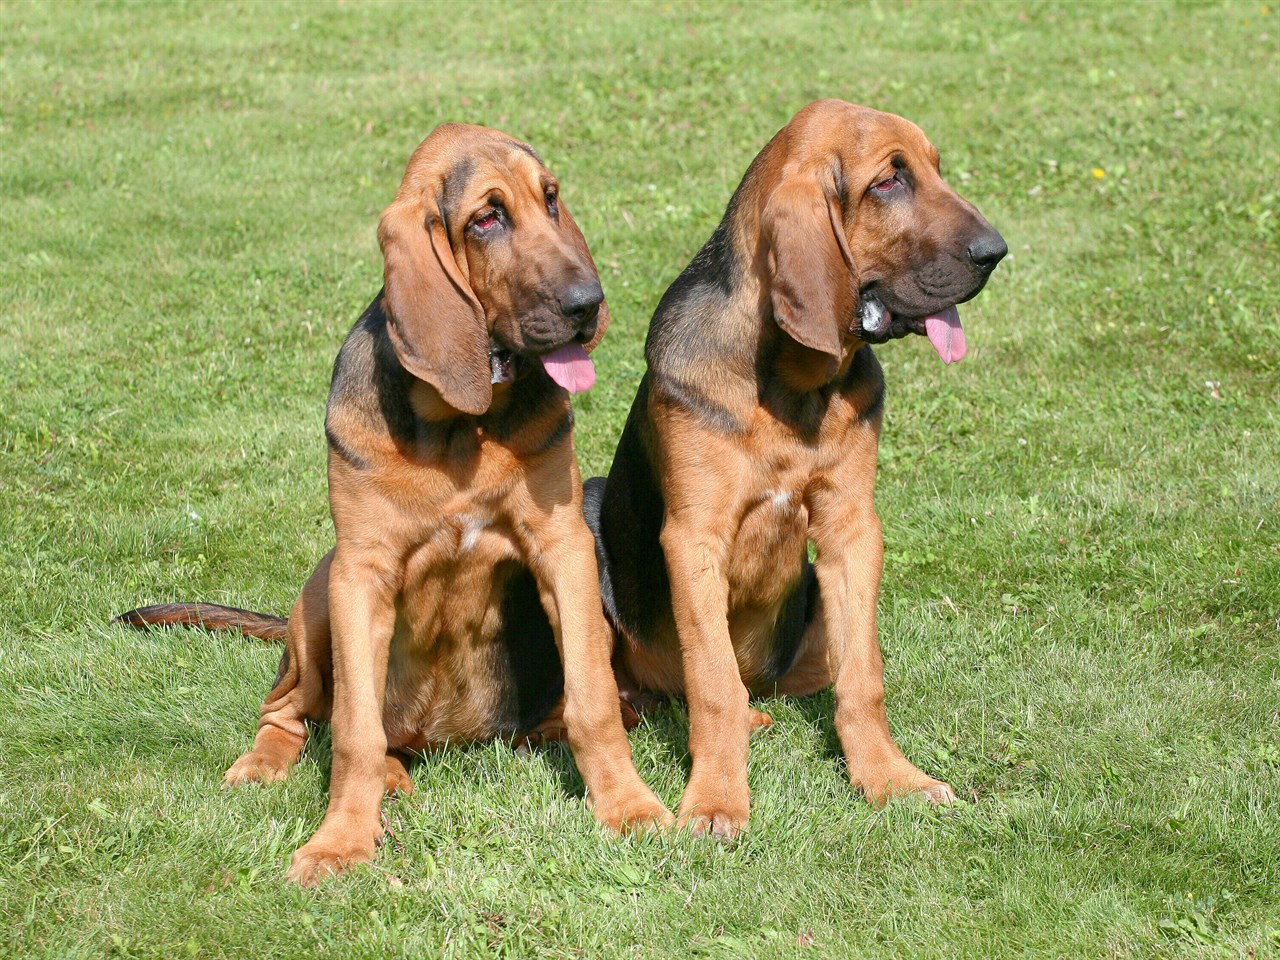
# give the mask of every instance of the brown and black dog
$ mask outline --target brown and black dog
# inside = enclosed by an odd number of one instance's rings
[[[673,817],[639,777],[633,765],[610,663],[611,638],[601,605],[592,535],[583,519],[581,482],[572,442],[569,392],[589,387],[595,376],[587,353],[605,332],[609,317],[595,265],[551,175],[530,146],[483,127],[449,124],[438,128],[415,150],[395,200],[382,215],[378,236],[385,260],[385,286],[345,340],[335,364],[326,417],[330,503],[337,541],[307,582],[287,621],[214,605],[174,604],[132,611],[119,619],[130,624],[189,623],[288,638],[279,675],[261,710],[255,745],[226,772],[227,784],[283,779],[304,749],[309,722],[330,721],[334,735],[330,806],[319,830],[293,857],[289,877],[306,885],[372,857],[381,834],[380,805],[384,790],[410,790],[406,754],[449,742],[566,732],[596,819],[612,830],[668,825]]]
[[[896,746],[887,725],[876,607],[884,549],[872,496],[885,383],[870,345],[913,332],[926,334],[945,362],[961,359],[966,347],[955,305],[976,296],[1008,249],[998,233],[940,177],[938,153],[917,126],[901,118],[830,99],[803,108],[755,158],[711,238],[666,292],[654,315],[646,345],[647,366],[608,477],[587,483],[588,520],[596,534],[605,605],[618,635],[614,663],[623,689],[684,694],[688,702],[692,772],[678,811],[680,824],[727,839],[748,821],[747,749],[750,729],[770,720],[749,707],[750,694],[808,694],[835,682],[835,723],[852,781],[873,803],[916,790],[938,803],[953,800],[952,788],[913,766]],[[809,540],[817,550],[816,564],[806,560]]]

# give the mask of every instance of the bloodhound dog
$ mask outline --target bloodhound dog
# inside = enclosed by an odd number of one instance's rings
[[[748,822],[747,750],[750,730],[771,721],[749,707],[749,695],[808,694],[834,683],[836,727],[852,782],[873,804],[915,790],[942,804],[953,799],[951,787],[916,768],[896,746],[887,724],[876,609],[884,548],[872,491],[884,396],[883,374],[870,345],[922,332],[947,364],[963,357],[966,347],[956,305],[977,295],[1008,248],[998,233],[940,177],[938,153],[918,127],[900,117],[826,99],[803,108],[754,159],[711,238],[661,298],[647,336],[647,365],[607,479],[588,480],[585,503],[596,538],[606,610],[616,630],[615,668],[625,695],[649,690],[687,697],[692,771],[678,811],[679,825],[732,839]],[[810,540],[816,549],[816,563],[806,559]]]
[[[349,333],[336,360],[326,413],[329,489],[336,547],[319,562],[286,620],[209,604],[172,604],[132,611],[119,618],[128,624],[183,623],[232,628],[260,637],[284,635],[287,643],[276,682],[262,707],[255,744],[224,775],[227,785],[282,779],[298,759],[313,721],[332,724],[333,758],[329,809],[317,833],[293,857],[289,878],[307,885],[373,857],[381,834],[380,805],[384,790],[410,791],[407,756],[449,741],[566,734],[596,819],[613,831],[670,824],[672,816],[639,777],[633,765],[610,661],[611,635],[603,614],[592,535],[584,521],[569,393],[590,387],[595,375],[588,353],[604,334],[609,317],[595,265],[553,177],[531,147],[497,131],[450,123],[438,128],[415,150],[395,199],[382,215],[378,235],[385,262],[385,287]]]

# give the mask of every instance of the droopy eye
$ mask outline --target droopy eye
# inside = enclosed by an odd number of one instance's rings
[[[874,184],[873,188],[875,191],[883,193],[891,191],[901,184],[901,182],[896,174],[895,175]]]
[[[548,212],[553,217],[558,216],[557,192],[555,188],[548,188],[545,193],[545,199]]]
[[[472,225],[478,232],[483,233],[490,231],[496,226],[504,222],[506,215],[505,209],[499,199],[495,197],[488,201],[488,209],[478,215],[472,220]]]

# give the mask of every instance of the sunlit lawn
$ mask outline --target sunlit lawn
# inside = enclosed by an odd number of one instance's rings
[[[2,4],[0,22],[0,954],[43,956],[851,957],[1272,955],[1280,951],[1280,422],[1280,50],[1277,13],[1266,5],[820,4],[632,5]],[[199,597],[283,613],[330,538],[321,425],[328,373],[341,338],[382,282],[373,228],[418,140],[444,119],[494,124],[536,145],[557,175],[600,265],[615,322],[597,357],[602,380],[578,405],[583,470],[604,472],[642,368],[641,341],[657,298],[709,234],[754,152],[806,101],[834,94],[917,120],[943,152],[944,173],[1004,232],[1013,253],[965,315],[971,357],[944,369],[922,338],[880,348],[890,385],[879,490],[888,554],[881,613],[893,730],[910,755],[969,799],[943,814],[907,802],[874,812],[849,791],[835,752],[828,696],[769,705],[777,724],[752,744],[753,829],[733,848],[680,836],[618,842],[596,831],[565,751],[518,758],[500,744],[435,753],[416,768],[417,795],[387,805],[391,834],[375,866],[307,893],[281,882],[288,855],[318,825],[327,799],[328,737],[321,734],[289,783],[224,793],[219,775],[249,742],[279,651],[269,645],[193,632],[123,633],[107,617],[138,602]],[[686,719],[677,706],[632,734],[640,772],[674,805],[687,772]]]

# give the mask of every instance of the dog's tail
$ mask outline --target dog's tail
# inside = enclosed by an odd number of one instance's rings
[[[152,625],[182,625],[195,626],[210,630],[236,630],[246,636],[275,641],[284,640],[287,634],[287,618],[222,605],[194,602],[152,605],[131,610],[112,618],[112,622],[143,629]]]

